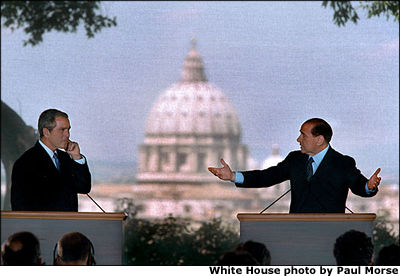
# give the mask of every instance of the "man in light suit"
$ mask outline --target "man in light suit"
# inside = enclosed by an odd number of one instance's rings
[[[54,109],[48,109],[41,113],[38,122],[38,127],[40,138],[33,147],[27,150],[14,164],[12,174],[11,199],[12,210],[35,211],[78,211],[78,200],[77,193],[89,193],[91,189],[91,177],[85,157],[81,155],[78,143],[69,140],[70,134],[70,124],[67,113]]]
[[[281,162],[275,166],[266,169],[241,172],[233,172],[225,161],[221,158],[222,168],[208,167],[209,171],[221,179],[233,181],[237,187],[249,188],[268,187],[290,179],[291,195],[290,213],[344,213],[349,188],[355,194],[364,197],[373,197],[377,192],[381,179],[378,175],[381,169],[379,167],[368,180],[357,168],[354,159],[337,152],[329,145],[333,132],[329,124],[321,118],[315,118],[305,121],[301,127],[298,139],[301,150],[292,152]]]

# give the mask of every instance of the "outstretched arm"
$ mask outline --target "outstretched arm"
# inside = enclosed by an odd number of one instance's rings
[[[233,181],[235,180],[235,173],[233,173],[228,164],[221,158],[221,160],[220,161],[223,166],[222,168],[208,167],[208,170],[216,176],[222,180],[226,180]]]

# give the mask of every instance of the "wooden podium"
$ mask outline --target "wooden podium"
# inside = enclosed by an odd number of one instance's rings
[[[240,222],[240,237],[241,243],[250,240],[264,243],[267,247],[271,254],[271,265],[336,265],[333,250],[336,238],[347,231],[352,229],[364,232],[372,239],[373,222],[377,216],[373,213],[357,214],[335,214],[331,213],[307,214],[283,214],[273,213],[269,214],[239,213],[237,216]]]
[[[96,261],[96,265],[122,265],[123,231],[123,227],[122,223],[127,217],[125,213],[103,213],[81,212],[36,212],[14,211],[1,211],[1,244],[12,234],[21,231],[30,231],[38,237],[40,244],[42,257],[47,265],[53,265],[53,252],[58,239],[64,234],[68,232],[80,232],[89,238],[93,245],[95,252],[94,256]]]

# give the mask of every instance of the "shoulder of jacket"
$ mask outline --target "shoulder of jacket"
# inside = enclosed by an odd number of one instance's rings
[[[343,162],[345,164],[351,163],[355,163],[355,161],[353,157],[346,155],[343,154],[337,151],[332,148],[331,149],[333,158],[340,160],[340,162]]]
[[[292,151],[286,156],[289,157],[294,158],[299,157],[303,157],[307,154],[302,153],[300,150],[295,150],[297,151]]]
[[[23,161],[27,160],[28,161],[34,159],[42,160],[41,155],[44,151],[45,154],[45,150],[39,145],[34,144],[31,148],[28,149],[18,158],[16,162],[19,161]],[[42,149],[43,151],[43,152],[41,151]]]
[[[295,151],[291,151],[286,157],[285,160],[289,162],[294,162],[292,161],[296,162],[300,160],[303,160],[307,155],[303,153],[299,150]]]

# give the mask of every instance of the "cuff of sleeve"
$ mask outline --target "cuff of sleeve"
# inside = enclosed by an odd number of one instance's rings
[[[73,160],[76,162],[82,165],[84,165],[86,163],[86,159],[84,155],[80,154],[82,155],[82,158],[78,160]]]
[[[235,181],[231,181],[238,184],[243,184],[244,180],[244,177],[242,173],[240,172],[235,172]]]
[[[368,181],[365,186],[365,190],[367,195],[369,195],[375,192],[376,192],[377,188],[375,188],[371,190],[368,188]]]

